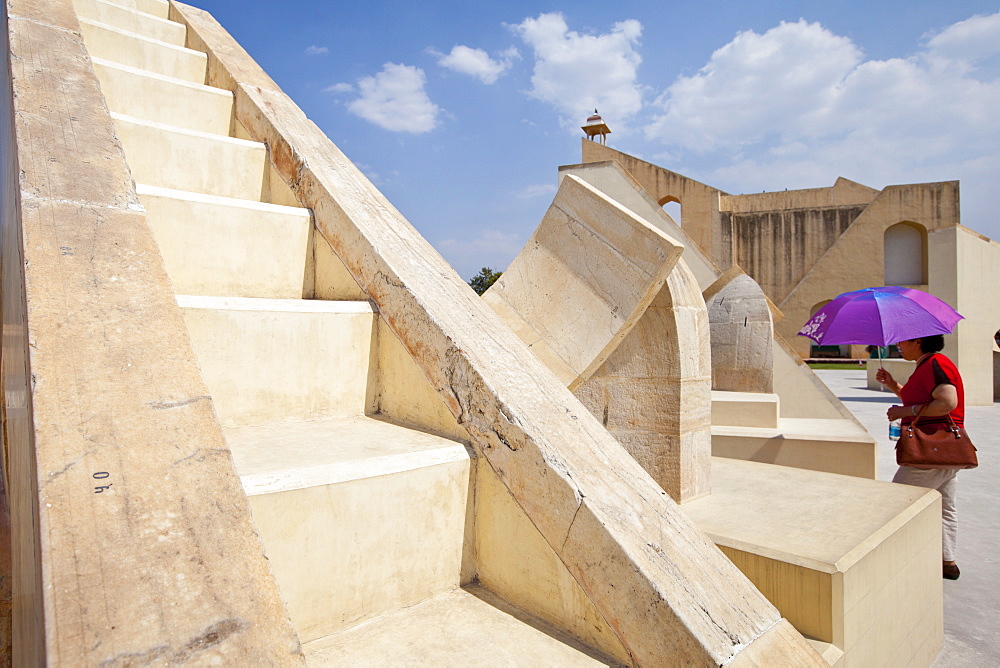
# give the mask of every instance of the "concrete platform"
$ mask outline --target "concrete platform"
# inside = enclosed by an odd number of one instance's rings
[[[840,665],[927,665],[941,646],[940,498],[937,492],[832,474],[719,458],[713,458],[712,495],[681,505],[682,510],[718,545],[798,630],[808,637],[832,645],[844,653]]]
[[[869,434],[861,427],[847,419],[823,419],[781,418],[777,428],[737,426],[712,426],[712,456],[758,462],[872,479],[876,473],[876,453]]]
[[[608,666],[617,663],[574,641],[550,626],[504,602],[482,587],[473,586],[448,592],[419,604],[354,627],[336,635],[306,643],[303,647],[309,666]]]

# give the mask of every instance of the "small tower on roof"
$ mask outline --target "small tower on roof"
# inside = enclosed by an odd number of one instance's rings
[[[582,128],[590,140],[594,141],[596,136],[601,138],[599,140],[602,145],[606,145],[606,135],[612,132],[598,113],[597,109],[595,109],[594,115],[590,116]]]

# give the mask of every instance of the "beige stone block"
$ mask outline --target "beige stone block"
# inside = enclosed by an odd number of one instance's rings
[[[169,2],[166,0],[114,0],[114,4],[163,19],[167,19],[169,11]]]
[[[95,57],[94,67],[109,109],[120,114],[186,129],[228,136],[232,120],[232,94],[226,91],[155,74]]]
[[[310,665],[320,666],[429,665],[472,666],[496,665],[525,666],[612,666],[617,662],[575,641],[557,629],[507,603],[483,587],[472,586],[453,591],[381,618],[378,624],[363,624],[336,635],[306,644],[304,649]]]
[[[110,26],[125,31],[137,34],[150,39],[183,47],[185,43],[185,26],[165,19],[131,9],[116,3],[105,2],[101,0],[72,0],[80,18]]]
[[[953,335],[946,337],[945,353],[957,364],[963,376],[966,405],[992,405],[994,398],[994,382],[992,363],[994,346],[990,343],[1000,324],[1000,244],[961,226],[928,234],[928,243],[933,249],[933,258],[945,258],[941,267],[932,272],[930,277],[936,294],[950,302],[966,318],[958,323]],[[956,285],[953,300],[946,287],[939,291],[936,286],[950,282],[944,277],[950,272],[954,272]],[[934,248],[941,245],[945,247],[945,254]]]
[[[16,100],[19,136],[30,142],[35,150],[18,152],[18,166],[24,172],[23,197],[62,199],[119,207],[135,206],[138,202],[131,188],[131,178],[112,124],[106,113],[98,84],[91,74],[88,58],[78,35],[30,20],[11,19],[11,50],[19,56],[11,61],[12,74],[22,94]],[[62,3],[54,3],[53,12],[58,17]],[[49,46],[45,49],[35,48],[40,42]]]
[[[773,358],[772,351],[773,329],[769,303],[759,285],[737,267],[733,267],[724,274],[703,293],[708,310],[711,331],[713,390],[762,393],[772,393]]]
[[[501,278],[483,297],[489,305],[502,304],[501,310],[517,313],[518,330],[524,329],[529,346],[539,339],[577,376],[568,383],[571,390],[576,388],[599,368],[638,320],[658,292],[682,250],[681,246],[574,176],[562,179],[559,191],[535,233]]]
[[[367,404],[369,413],[382,415],[419,428],[453,438],[468,440],[468,432],[459,424],[396,337],[382,319],[377,318],[377,349],[373,382],[369,382]]]
[[[157,242],[176,293],[186,295],[204,295],[290,299],[303,298],[312,223],[308,210],[139,185],[137,191],[148,213],[150,227]]]
[[[367,299],[366,293],[362,290],[339,257],[335,254],[328,241],[313,228],[312,249],[314,269],[314,297],[318,299],[337,300],[359,300]]]
[[[14,665],[96,665],[133,657],[139,661],[301,664],[302,659],[225,447],[160,260],[134,192],[79,34],[56,27],[73,14],[70,2],[45,2],[45,13],[28,20],[13,17],[7,25],[13,78],[2,97],[3,213],[2,234],[4,441],[13,538]],[[20,10],[38,9],[35,3],[20,3]]]
[[[91,56],[113,61],[125,65],[200,84],[205,83],[206,57],[204,53],[144,37],[85,19],[79,19],[80,28]]]
[[[31,399],[40,523],[46,539],[39,557],[43,596],[38,608],[50,637],[45,650],[50,661],[69,664],[98,663],[122,654],[239,661],[252,656],[290,662],[299,650],[274,589],[268,564],[263,559],[230,458],[213,414],[211,401],[200,379],[155,246],[140,212],[32,200],[24,202],[24,247],[31,269],[26,275],[31,343],[31,368],[36,380]],[[96,591],[116,602],[114,606],[91,606]],[[220,573],[241,572],[239,586]],[[190,642],[202,637],[194,651]]]
[[[479,459],[477,466],[476,509],[476,539],[477,575],[479,582],[506,600],[563,630],[584,644],[602,651],[624,663],[630,663],[630,658],[611,628],[550,547],[539,534],[485,460]]]
[[[811,644],[804,646],[795,645],[799,633],[786,619],[782,619],[756,639],[728,665],[738,668],[766,668],[777,665],[811,665],[817,661],[817,655]],[[796,648],[793,654],[788,652],[789,644]],[[835,652],[832,656],[838,656]]]
[[[722,548],[799,632],[843,650],[843,665],[883,665],[902,661],[917,648],[913,635],[943,638],[940,563],[940,497],[936,492],[894,484],[716,459],[713,463],[713,494],[682,507]]]
[[[779,425],[779,398],[775,394],[740,392],[734,392],[712,391],[711,396],[712,407],[711,418],[712,425],[719,426],[741,426],[777,429]]]
[[[137,183],[172,189],[247,200],[259,201],[268,151],[263,144],[211,134],[179,129],[174,127],[112,113],[118,135],[125,149],[129,166]]]
[[[40,24],[38,27],[62,29],[74,33],[79,33],[80,29],[79,22],[73,4],[65,1],[55,2],[48,0],[8,0],[7,7],[10,33],[9,37],[13,37],[24,28],[13,24],[19,20],[25,20]]]
[[[116,4],[129,7],[141,12],[159,17],[164,19],[168,18],[169,8],[169,3],[165,0],[115,0]]]
[[[712,454],[717,457],[757,462],[873,479],[877,476],[877,448],[872,438],[864,428],[846,420],[780,418],[777,428],[720,425],[712,427]]]
[[[643,187],[616,161],[603,161],[579,165],[561,166],[559,170],[560,179],[565,175],[572,175],[583,180],[613,199],[665,233],[672,238],[683,241],[687,236],[678,222],[673,221]],[[685,243],[682,258],[691,270],[702,290],[711,285],[721,273],[696,243]]]
[[[681,259],[675,266],[665,283],[637,323],[593,376],[577,389],[578,396],[588,408],[671,497],[681,503],[709,492],[710,426],[710,367],[707,332],[708,326],[704,303],[692,274]]]
[[[249,496],[253,517],[294,626],[303,643],[325,637],[348,626],[421,601],[471,581],[474,572],[472,550],[473,474],[468,450],[461,444],[375,420],[357,418],[234,429],[226,431]]]
[[[774,391],[781,399],[781,417],[799,419],[841,419],[846,420],[859,428],[864,429],[858,421],[780,335],[775,333],[772,350],[774,363],[773,376]]]
[[[909,378],[915,367],[915,362],[899,359],[869,359],[866,364],[866,377],[867,389],[889,392],[887,388],[879,383],[875,378],[879,368],[885,368],[899,384],[904,384]]]
[[[203,377],[211,392],[219,418],[224,426],[252,425],[278,421],[364,414],[366,389],[369,380],[374,314],[369,302],[334,302],[178,296]]]

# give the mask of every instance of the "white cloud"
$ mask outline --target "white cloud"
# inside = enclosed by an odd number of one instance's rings
[[[431,101],[424,89],[426,78],[422,69],[401,64],[385,63],[382,71],[373,76],[358,79],[356,86],[361,96],[348,103],[347,107],[350,112],[378,126],[391,131],[419,134],[428,132],[436,127],[441,108]],[[337,84],[333,89],[344,84]]]
[[[543,14],[509,27],[533,50],[535,59],[531,96],[555,107],[562,116],[565,125],[579,126],[596,107],[611,124],[622,124],[643,106],[643,90],[637,83],[637,69],[642,60],[637,50],[642,30],[641,24],[634,20],[626,20],[615,24],[609,33],[594,35],[570,31],[562,14],[556,12]]]
[[[324,89],[326,92],[339,93],[349,93],[355,90],[353,85],[349,83],[338,83],[330,86]]]
[[[693,76],[679,78],[656,100],[662,111],[646,128],[646,137],[705,158],[721,167],[695,176],[736,192],[829,185],[839,175],[877,187],[897,183],[961,179],[983,180],[986,167],[1000,164],[1000,134],[995,121],[1000,102],[1000,77],[983,77],[980,65],[1000,52],[1000,13],[989,16],[977,16],[953,25],[926,40],[923,49],[907,57],[867,61],[858,45],[812,22],[783,23],[763,34],[743,32],[713,54],[707,64]],[[968,199],[963,187],[963,208],[969,216]]]
[[[485,84],[493,84],[511,68],[512,59],[520,54],[514,49],[505,51],[498,60],[492,59],[484,50],[471,48],[463,45],[455,45],[448,55],[431,52],[438,56],[438,64],[448,69],[475,77]]]
[[[557,188],[554,184],[538,184],[528,186],[517,192],[515,196],[519,199],[532,199],[543,196],[552,195],[556,192]]]
[[[816,115],[821,116],[836,97],[844,79],[861,61],[862,53],[849,39],[835,35],[819,25],[800,21],[796,23],[783,23],[761,35],[749,30],[738,34],[731,42],[713,53],[708,63],[694,76],[678,78],[656,102],[666,111],[647,128],[646,136],[697,151],[755,143],[776,132],[799,133],[816,127]]]
[[[926,44],[928,61],[935,67],[949,66],[970,70],[979,62],[1000,54],[1000,12],[988,16],[977,15],[948,27],[939,33],[930,37]]]
[[[329,51],[328,47],[322,46],[311,45],[305,49],[307,53],[313,55],[318,55],[327,54]]]

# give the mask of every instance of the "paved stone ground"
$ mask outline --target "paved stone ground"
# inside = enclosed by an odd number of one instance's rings
[[[1000,425],[1000,402],[987,407],[966,407],[966,428],[979,449],[980,468],[959,473],[959,503],[960,518],[958,560],[962,573],[959,581],[945,581],[945,642],[942,650],[934,664],[936,668],[1000,665],[1000,599],[995,592],[1000,579],[1000,559],[995,552],[1000,544],[1000,504],[996,501],[1000,493]],[[890,481],[896,469],[893,449],[888,438],[888,425],[885,414],[887,407],[899,401],[892,393],[867,390],[865,370],[818,370],[817,374],[879,442],[878,478]]]

